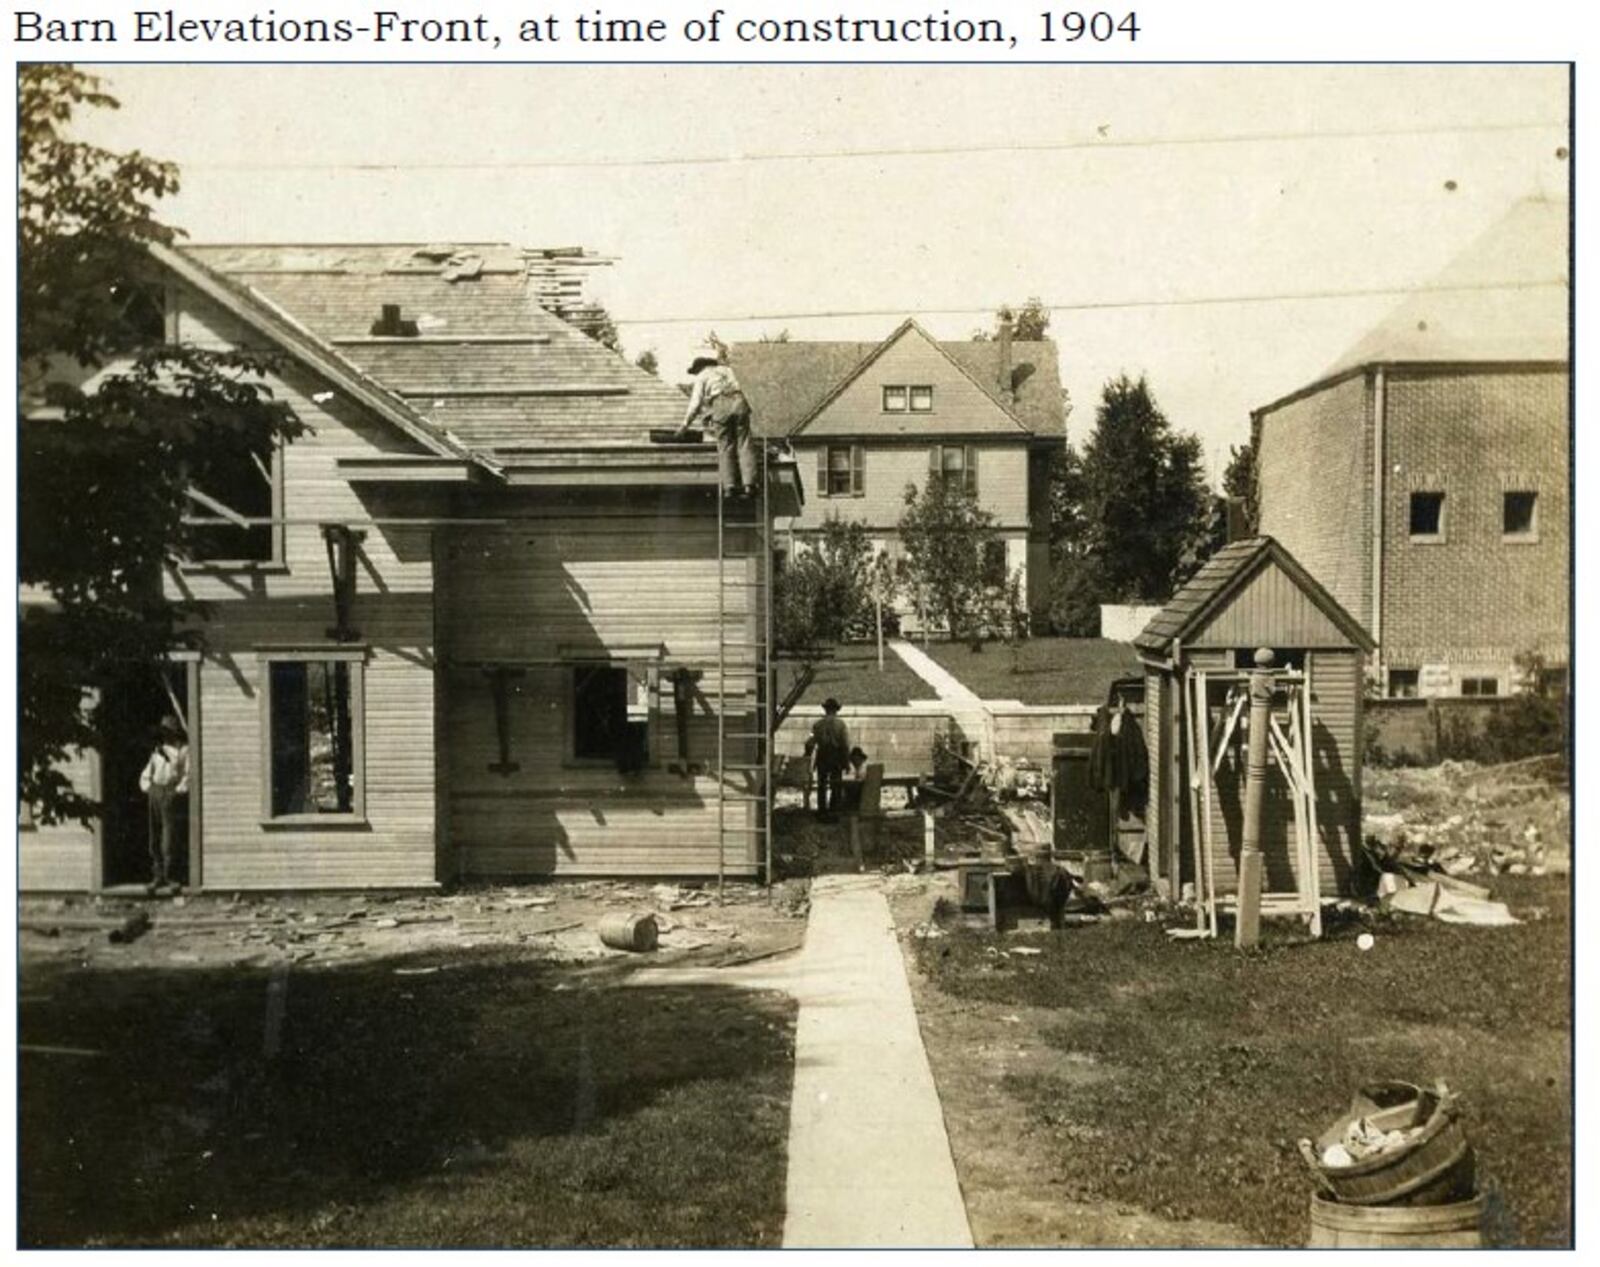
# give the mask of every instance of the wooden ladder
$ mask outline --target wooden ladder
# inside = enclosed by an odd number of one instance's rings
[[[724,888],[730,845],[741,860],[758,854],[767,885],[773,881],[771,775],[773,681],[771,677],[772,615],[771,592],[772,557],[768,444],[763,438],[753,437],[758,446],[758,492],[753,504],[736,503],[753,517],[729,519],[730,502],[719,474],[717,489],[717,561],[718,583],[717,634],[717,887],[719,902]]]

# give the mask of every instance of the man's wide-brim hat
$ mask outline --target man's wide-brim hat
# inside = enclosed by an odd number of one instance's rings
[[[687,371],[690,375],[699,373],[702,369],[720,364],[720,360],[717,356],[709,354],[702,354],[696,356],[691,362]]]
[[[823,710],[827,713],[835,713],[841,710],[841,705],[837,699],[830,697],[823,702]]]

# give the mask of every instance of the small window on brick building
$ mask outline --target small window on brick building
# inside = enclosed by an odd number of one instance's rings
[[[1420,675],[1420,670],[1415,668],[1390,668],[1388,672],[1388,696],[1392,698],[1414,698],[1418,696]]]
[[[1485,697],[1496,696],[1500,693],[1498,679],[1493,677],[1464,677],[1461,681],[1461,695],[1465,697]]]
[[[1521,540],[1537,539],[1537,493],[1532,491],[1506,491],[1503,496],[1503,536],[1508,539]]]
[[[1548,698],[1564,698],[1569,692],[1569,669],[1565,666],[1544,667],[1538,670],[1535,682],[1535,689],[1539,695]]]
[[[1444,493],[1433,491],[1415,491],[1410,494],[1409,521],[1409,534],[1412,539],[1441,539],[1444,533]]]

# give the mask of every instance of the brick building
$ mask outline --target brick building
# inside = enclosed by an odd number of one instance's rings
[[[1317,381],[1254,412],[1262,531],[1280,540],[1342,605],[1363,621],[1379,644],[1371,668],[1387,696],[1509,694],[1519,683],[1517,656],[1538,653],[1559,681],[1569,661],[1570,453],[1569,205],[1532,200],[1519,204],[1430,284],[1413,294]]]
[[[990,565],[997,579],[1018,575],[1032,611],[1048,599],[1048,530],[1047,475],[1050,455],[1065,443],[1065,406],[1054,342],[1013,340],[1007,324],[994,342],[937,341],[910,318],[881,342],[782,341],[734,344],[728,358],[751,402],[757,431],[790,441],[807,487],[804,512],[782,526],[786,542],[803,543],[832,517],[863,522],[875,548],[895,556],[901,549],[898,528],[908,484],[922,488],[930,478],[959,480],[994,517],[998,539]]]

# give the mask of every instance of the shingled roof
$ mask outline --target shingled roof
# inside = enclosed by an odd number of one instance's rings
[[[826,400],[870,359],[915,324],[907,321],[884,341],[800,341],[737,343],[730,347],[729,361],[751,403],[754,426],[763,435],[788,436],[811,417]],[[1042,437],[1064,437],[1066,427],[1056,344],[1051,340],[1015,341],[1011,344],[1013,390],[1009,399],[1003,395],[993,375],[997,346],[993,341],[939,341],[935,344],[1023,431]]]
[[[1134,639],[1135,649],[1155,658],[1169,655],[1174,643],[1202,627],[1237,590],[1269,560],[1281,568],[1355,645],[1369,652],[1376,646],[1363,627],[1273,538],[1265,535],[1231,542],[1216,551]]]
[[[539,305],[542,292],[549,290],[547,254],[499,244],[392,244],[370,245],[185,246],[182,251],[249,297],[279,311],[402,402],[433,430],[477,452],[647,444],[649,429],[676,426],[682,419],[685,401],[677,388],[637,368]],[[373,334],[384,306],[398,306],[400,319],[414,335]]]

